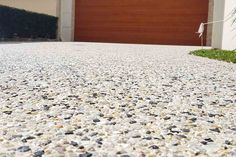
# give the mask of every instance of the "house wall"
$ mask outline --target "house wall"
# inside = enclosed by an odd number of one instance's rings
[[[212,37],[213,25],[208,25],[207,30],[207,44],[205,45],[210,46],[211,46],[212,42]],[[213,21],[213,17],[214,7],[214,0],[209,0],[209,4],[208,17],[208,21]]]
[[[0,5],[3,5],[12,7],[26,10],[39,13],[42,13],[54,16],[59,16],[60,11],[59,8],[59,0],[0,0]]]
[[[74,17],[75,1],[73,0],[61,0],[60,3],[60,20],[59,29],[60,39],[63,41],[73,41],[74,39],[74,21],[75,21]]]
[[[236,49],[236,31],[235,31],[232,29],[236,27],[236,25],[232,25],[233,19],[233,18],[230,19],[224,22],[215,23],[213,26],[212,45],[213,48],[216,48],[230,50]],[[232,11],[236,6],[236,1],[234,0],[215,0],[214,3],[215,3],[214,8],[214,21],[222,20],[227,19]]]
[[[222,45],[222,49],[225,49],[232,50],[236,49],[236,30],[232,30],[235,28],[236,28],[236,24],[232,25],[233,21],[233,18],[223,24],[223,34]],[[225,16],[229,15],[232,11],[232,10],[236,8],[236,0],[225,0],[225,7],[224,14]]]

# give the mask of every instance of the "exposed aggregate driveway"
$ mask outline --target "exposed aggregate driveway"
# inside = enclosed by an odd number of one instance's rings
[[[30,156],[73,157],[111,157],[115,156],[128,157],[143,157],[168,156],[172,157],[189,156],[227,156],[231,157],[236,156],[236,65],[229,63],[194,56],[187,54],[198,47],[110,44],[82,43],[23,43],[21,44],[0,44],[0,157],[26,157]]]

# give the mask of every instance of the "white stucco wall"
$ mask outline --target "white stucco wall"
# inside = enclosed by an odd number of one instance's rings
[[[233,30],[233,28],[236,28],[236,24],[232,25],[233,19],[233,18],[223,24],[223,32],[222,45],[222,49],[227,49],[232,50],[236,49],[236,30]],[[229,15],[232,11],[232,10],[236,8],[236,0],[225,0],[225,7],[224,14],[225,16]]]
[[[74,39],[74,0],[61,0],[60,7],[61,11],[60,16],[60,27],[59,25],[60,39],[63,41],[73,41]]]
[[[207,28],[207,44],[205,45],[210,46],[211,46],[212,42],[212,37],[213,25],[208,25]],[[214,4],[214,0],[209,0],[209,4],[208,17],[208,21],[213,21],[213,16]]]
[[[233,19],[232,17],[231,19],[225,22],[216,23],[213,25],[212,42],[212,47],[215,48],[230,50],[236,49],[236,29],[234,32],[233,30],[236,26],[235,24],[233,27],[232,23]],[[214,21],[223,20],[221,19],[226,19],[232,11],[236,6],[236,0],[215,0],[214,3],[214,13],[213,17]]]
[[[58,7],[59,7],[59,0],[0,0],[0,5],[3,5],[12,7],[26,10],[39,13],[42,13],[54,16],[58,16],[60,11]]]

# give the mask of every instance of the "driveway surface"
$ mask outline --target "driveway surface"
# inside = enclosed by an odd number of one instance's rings
[[[128,157],[143,157],[168,156],[172,157],[189,156],[236,156],[236,65],[232,64],[189,55],[190,51],[200,47],[193,47],[108,44],[85,43],[23,43],[19,44],[0,44],[0,157],[25,157],[29,156],[74,157],[111,157],[115,156]]]

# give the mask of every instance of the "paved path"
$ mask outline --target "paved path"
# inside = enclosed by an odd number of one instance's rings
[[[92,155],[96,157],[102,156],[107,157],[119,156],[124,157],[185,156],[236,156],[236,65],[232,64],[189,55],[189,52],[198,47],[185,47],[138,45],[102,44],[72,43],[23,43],[19,44],[0,44],[0,157],[26,156],[33,156],[70,157],[88,157]]]

